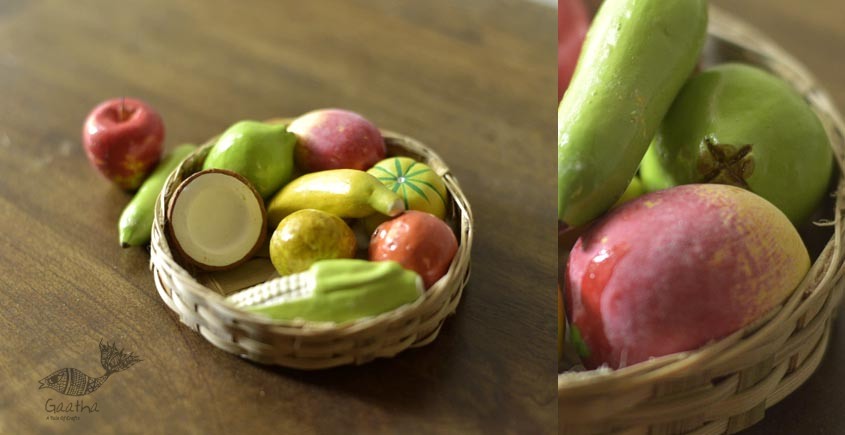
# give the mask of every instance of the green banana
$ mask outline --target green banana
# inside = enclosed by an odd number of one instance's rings
[[[185,144],[175,148],[160,162],[139,189],[133,198],[127,205],[120,216],[118,228],[119,232],[119,240],[122,247],[139,246],[149,243],[154,216],[154,209],[156,200],[168,177],[188,155],[197,149],[196,145]]]
[[[282,277],[241,291],[226,298],[234,306],[279,320],[301,320],[317,322],[331,322],[340,323],[378,315],[417,300],[423,293],[422,281],[419,275],[412,271],[404,269],[399,263],[393,261],[375,262],[353,259],[333,259],[316,262],[307,271]]]
[[[307,208],[320,210],[344,218],[362,218],[377,212],[389,216],[398,215],[405,210],[403,200],[373,176],[363,171],[351,169],[334,169],[306,174],[293,180],[274,196],[267,208],[268,224],[270,228],[275,228],[282,219],[293,212]]]
[[[601,7],[588,33],[574,76],[560,104],[558,114],[558,217],[569,226],[580,226],[597,217],[611,207],[625,190],[673,100],[694,68],[706,38],[707,16],[707,0],[607,0]]]

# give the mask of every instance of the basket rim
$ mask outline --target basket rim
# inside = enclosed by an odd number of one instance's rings
[[[192,285],[184,287],[187,291],[208,303],[217,313],[230,316],[232,323],[266,328],[277,334],[305,337],[310,337],[341,332],[350,334],[370,329],[393,320],[400,319],[421,305],[445,292],[457,281],[461,288],[466,286],[474,229],[471,207],[455,177],[443,160],[436,152],[418,140],[387,129],[379,129],[388,148],[398,148],[425,156],[427,164],[442,178],[452,201],[454,212],[454,225],[458,225],[459,237],[459,247],[445,275],[430,287],[415,301],[378,315],[340,323],[297,320],[276,320],[238,308],[227,302],[222,294],[200,283],[192,273],[175,259],[166,232],[167,186],[177,185],[176,180],[186,164],[212,147],[220,135],[215,135],[188,156],[168,177],[156,202],[155,215],[153,226],[161,232],[160,245],[151,252],[150,267],[156,274],[157,262],[165,261],[167,265],[181,275],[189,277]],[[266,123],[288,125],[296,118],[278,117],[262,121]],[[160,288],[159,295],[173,312],[179,313],[168,301]]]
[[[724,338],[694,350],[667,355],[615,370],[604,368],[579,372],[558,372],[558,396],[560,400],[585,394],[593,395],[612,391],[633,389],[659,380],[685,376],[694,371],[706,371],[711,362],[726,359],[719,356],[752,336],[765,334],[779,322],[784,322],[794,317],[800,308],[821,297],[830,297],[817,290],[828,285],[831,289],[835,287],[845,270],[845,259],[840,244],[844,224],[841,212],[845,199],[845,124],[826,90],[821,87],[813,75],[798,61],[759,30],[715,6],[710,5],[710,21],[708,27],[708,39],[720,40],[768,60],[779,75],[789,75],[791,87],[805,96],[814,112],[828,123],[823,122],[833,149],[837,175],[834,233],[800,284],[786,301],[773,309],[760,320]],[[744,39],[738,39],[735,28],[742,28]]]

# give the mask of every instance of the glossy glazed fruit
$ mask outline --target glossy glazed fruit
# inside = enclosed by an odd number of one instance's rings
[[[399,195],[403,200],[406,210],[414,210],[423,211],[434,215],[441,219],[445,217],[448,192],[442,178],[438,175],[427,165],[407,157],[392,157],[381,161],[367,172],[375,177],[391,190]]]
[[[783,213],[762,198],[746,190],[731,186],[706,184],[682,186],[645,195],[614,210],[590,227],[571,250],[565,276],[566,309],[573,337],[580,338],[576,345],[581,351],[586,366],[592,368],[605,364],[615,368],[627,366],[658,356],[696,349],[709,342],[726,336],[759,318],[786,299],[800,283],[810,266],[809,256],[796,230]]]
[[[458,248],[458,242],[450,227],[440,219],[428,213],[416,211],[409,211],[380,225],[372,235],[369,248],[369,260],[374,261],[397,261],[404,267],[418,273],[422,278],[426,288],[430,287],[446,273]]]
[[[833,167],[829,140],[820,121],[801,96],[784,81],[762,70],[747,65],[727,64],[709,69],[690,80],[683,89],[667,115],[642,163],[640,172],[647,189],[652,191],[682,184],[709,182],[734,185],[748,189],[767,199],[783,211],[795,225],[800,225],[808,218],[826,194]]]
[[[304,209],[293,213],[284,218],[279,224],[271,237],[270,244],[270,258],[276,270],[282,276],[307,270],[311,265],[321,260],[341,258],[351,258],[355,256],[356,246],[356,239],[354,233],[344,221],[335,215],[312,209]]]
[[[306,174],[293,180],[274,196],[267,207],[269,224],[274,228],[286,216],[296,211],[309,208],[316,209],[344,218],[361,218],[377,212],[389,216],[394,216],[404,211],[404,205],[401,198],[383,185],[373,176],[363,171],[348,169],[337,169]]]
[[[254,121],[241,121],[233,125],[222,134],[209,152],[203,164],[203,169],[223,169],[235,172],[249,180],[263,198],[267,198],[278,190],[290,180],[294,166],[293,154],[296,137],[280,124],[271,124]]]
[[[119,98],[103,102],[94,108],[86,118],[82,133],[82,143],[89,161],[107,178],[126,190],[136,190],[161,159],[165,131],[163,122],[159,114],[150,106],[142,101],[131,98]]]
[[[590,28],[572,81],[560,104],[558,114],[558,215],[560,220],[573,227],[581,226],[607,211],[618,199],[628,185],[671,103],[695,67],[706,37],[707,17],[707,0],[670,1],[664,0],[608,0],[603,3]]]
[[[298,138],[296,148],[296,161],[299,168],[306,172],[324,171],[334,169],[349,169],[366,170],[386,156],[386,146],[380,132],[369,120],[354,112],[338,109],[322,109],[307,113],[294,120],[289,127],[289,131],[296,134]]]

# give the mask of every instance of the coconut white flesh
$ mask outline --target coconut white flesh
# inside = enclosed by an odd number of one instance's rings
[[[235,177],[226,174],[213,172],[200,175],[182,189],[174,204],[171,216],[171,223],[174,234],[183,252],[198,263],[214,267],[224,267],[234,264],[246,257],[253,249],[261,235],[263,216],[261,205],[250,187]]]

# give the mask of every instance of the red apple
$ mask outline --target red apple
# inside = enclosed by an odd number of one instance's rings
[[[357,113],[339,109],[323,109],[310,112],[297,118],[289,126],[287,130],[297,135],[298,139],[295,149],[295,157],[298,167],[307,172],[313,172],[334,169],[348,169],[367,170],[386,157],[386,146],[380,131],[369,121]]]
[[[558,0],[558,98],[559,102],[568,85],[577,62],[583,40],[588,27],[588,17],[582,0]]]
[[[449,226],[434,215],[419,211],[409,211],[380,225],[372,235],[369,250],[369,260],[374,261],[397,261],[405,268],[416,272],[422,277],[425,287],[429,288],[447,272],[458,247],[457,239]]]
[[[592,368],[605,364],[613,368],[625,367],[655,357],[695,349],[733,333],[757,319],[784,301],[802,280],[810,265],[809,256],[797,231],[781,211],[761,197],[737,187],[721,185],[686,185],[645,195],[619,207],[591,226],[575,245],[570,253],[564,281],[565,305],[573,337],[586,366]]]
[[[164,126],[162,119],[157,112],[144,102],[130,98],[119,98],[102,102],[91,111],[85,121],[82,133],[82,142],[89,160],[103,175],[123,189],[136,190],[159,161],[163,152]]]

